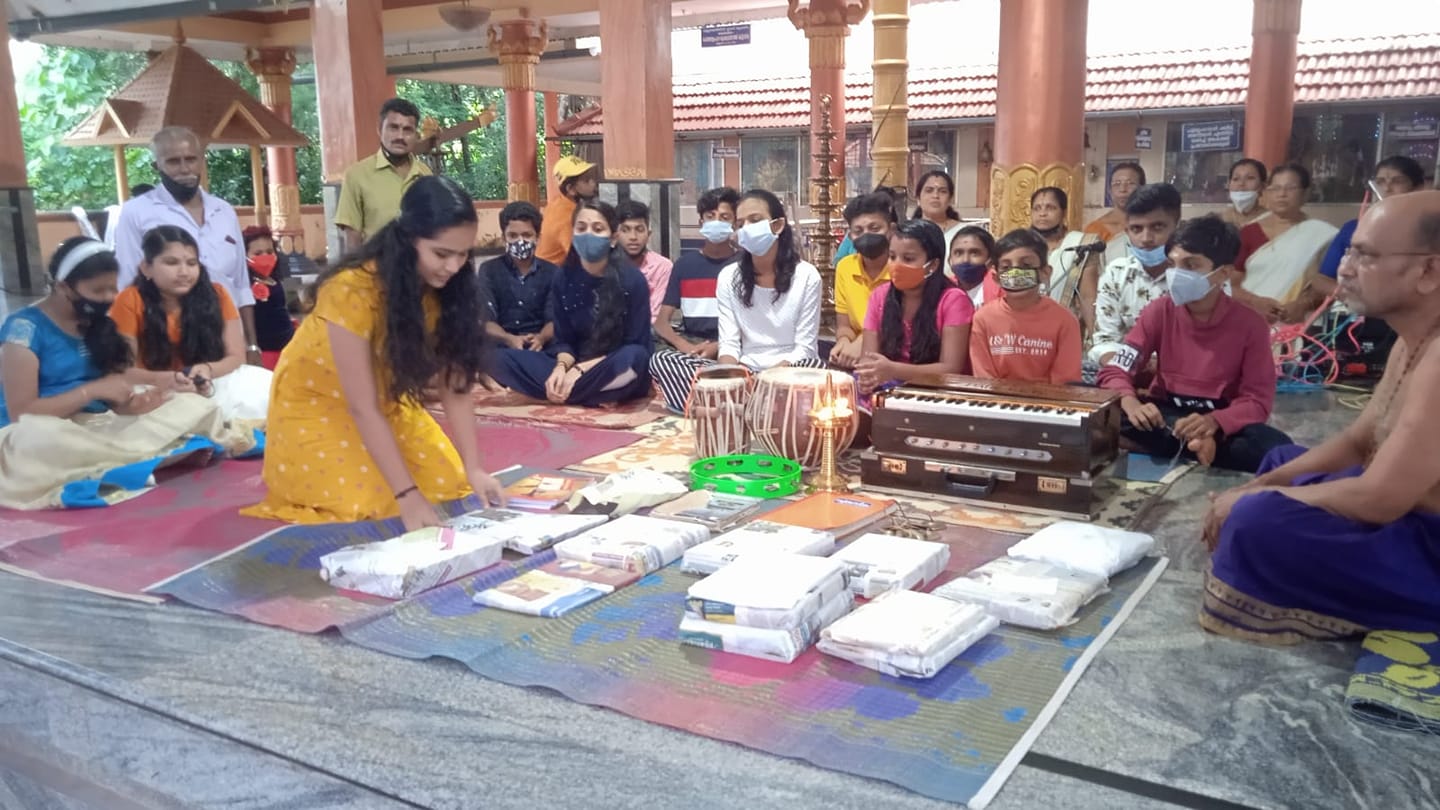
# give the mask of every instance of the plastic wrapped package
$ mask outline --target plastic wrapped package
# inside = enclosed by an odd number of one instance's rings
[[[998,627],[999,621],[978,604],[962,604],[932,595],[906,590],[895,590],[883,594],[823,630],[817,645],[821,652],[894,676],[931,678],[973,644]]]
[[[655,571],[680,558],[687,549],[709,539],[709,530],[698,524],[634,515],[627,515],[556,544],[555,549],[558,556],[565,559],[582,561],[643,574]]]
[[[448,523],[452,528],[503,541],[505,547],[524,554],[534,554],[560,541],[607,521],[608,517],[601,515],[578,515],[525,512],[495,508],[476,511],[451,519]]]
[[[1107,589],[1107,580],[1090,573],[1069,570],[1041,561],[1003,557],[986,564],[963,576],[935,588],[931,594],[959,602],[977,603],[1002,622],[1023,627],[1045,630],[1055,629],[1072,623],[1078,610]]]
[[[679,640],[689,645],[786,663],[792,662],[813,643],[823,629],[848,614],[854,607],[854,596],[847,590],[843,590],[822,605],[818,612],[800,626],[786,630],[749,627],[703,620],[687,613],[680,623]]]
[[[686,602],[687,616],[714,622],[770,629],[788,629],[804,625],[817,613],[821,606],[847,590],[846,566],[834,559],[793,554],[748,555],[689,587]]]
[[[613,590],[582,579],[559,576],[539,570],[532,570],[504,582],[492,588],[478,592],[472,598],[474,603],[513,612],[544,617],[557,617],[600,598]]]
[[[946,544],[875,533],[867,533],[833,554],[831,558],[845,563],[849,570],[851,591],[860,597],[871,598],[892,589],[912,589],[937,577],[943,570],[949,559],[949,548]]]
[[[335,587],[393,599],[407,598],[453,579],[467,575],[494,564],[500,560],[503,543],[496,539],[448,527],[430,527],[410,532],[393,539],[339,549],[320,558],[320,576]]]
[[[786,553],[813,556],[827,556],[835,550],[835,535],[829,532],[760,520],[732,530],[688,550],[682,559],[681,570],[688,573],[711,574],[747,554],[765,554]]]
[[[1131,567],[1153,550],[1155,542],[1151,535],[1078,522],[1062,521],[1044,528],[1009,549],[1009,556],[1025,559],[1040,560],[1071,570],[1090,573],[1107,579]]]

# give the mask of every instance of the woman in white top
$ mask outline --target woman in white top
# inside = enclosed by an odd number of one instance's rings
[[[1083,243],[1100,241],[1095,235],[1069,230],[1065,223],[1068,210],[1068,195],[1059,187],[1043,187],[1034,191],[1030,199],[1031,213],[1031,229],[1046,240],[1049,251],[1048,263],[1051,269],[1048,291],[1051,298],[1072,311],[1085,327],[1087,333],[1094,329],[1095,303],[1100,272],[1098,253],[1103,252],[1103,246],[1093,254],[1075,250]]]
[[[745,192],[736,208],[737,241],[742,251],[738,261],[722,269],[717,279],[716,293],[719,323],[719,363],[743,364],[753,370],[784,366],[823,367],[817,344],[821,302],[821,280],[816,267],[800,259],[792,229],[781,201],[767,190],[755,189]]]

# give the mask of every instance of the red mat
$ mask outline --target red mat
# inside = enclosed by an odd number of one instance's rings
[[[238,509],[263,499],[265,489],[261,479],[262,461],[228,461],[206,467],[161,471],[157,488],[132,500],[101,509],[24,512],[0,509],[0,569],[73,587],[144,601],[160,601],[143,593],[145,588],[214,558],[285,524],[240,516]],[[478,420],[478,440],[486,467],[493,471],[517,464],[558,469],[630,444],[640,436],[626,431],[546,426]]]

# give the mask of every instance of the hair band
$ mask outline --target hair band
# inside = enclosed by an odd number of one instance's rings
[[[95,240],[90,240],[71,250],[65,257],[56,271],[55,281],[65,281],[81,263],[101,253],[113,253],[110,247],[103,242]]]

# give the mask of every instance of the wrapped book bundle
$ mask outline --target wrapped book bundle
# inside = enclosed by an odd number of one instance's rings
[[[468,513],[449,521],[449,525],[457,530],[502,541],[504,547],[524,554],[534,554],[578,533],[606,522],[608,518],[603,515],[581,515],[525,512],[495,508]]]
[[[680,558],[687,549],[709,539],[709,530],[702,525],[631,514],[621,517],[556,544],[555,549],[560,558],[591,563],[606,567],[622,569],[640,574],[653,572]]]
[[[866,533],[833,554],[830,558],[843,562],[849,569],[851,590],[858,596],[871,598],[892,589],[912,589],[932,580],[942,572],[949,560],[949,545],[878,533]]]
[[[562,616],[570,611],[599,599],[638,580],[640,575],[619,569],[602,567],[585,561],[555,560],[491,588],[477,593],[472,598],[474,603],[509,611],[550,618]]]
[[[680,641],[690,645],[783,662],[791,662],[813,643],[819,631],[849,612],[853,606],[853,594],[848,590],[844,566],[828,558],[784,553],[746,556],[689,587],[685,614],[680,626]]]
[[[1061,521],[1044,528],[1011,547],[1007,554],[1011,557],[1044,561],[1069,570],[1088,573],[1107,579],[1133,566],[1154,549],[1155,541],[1151,535],[1072,521]]]
[[[393,599],[407,598],[449,581],[475,572],[500,561],[503,542],[494,538],[452,527],[431,527],[410,532],[393,539],[339,549],[320,558],[320,576],[335,587]]]
[[[811,556],[827,556],[835,550],[836,537],[829,532],[761,520],[757,520],[687,550],[682,560],[681,570],[692,574],[711,574],[732,563],[743,555],[787,553]]]
[[[823,630],[816,647],[822,652],[892,676],[931,678],[972,645],[999,626],[999,621],[979,605],[955,602],[937,596],[906,590],[895,590],[884,593]]]
[[[1107,579],[1094,574],[1068,570],[1042,561],[1003,557],[985,564],[965,575],[935,588],[931,594],[959,602],[979,604],[1003,623],[1035,629],[1048,630],[1071,624],[1078,610],[1107,589]]]

